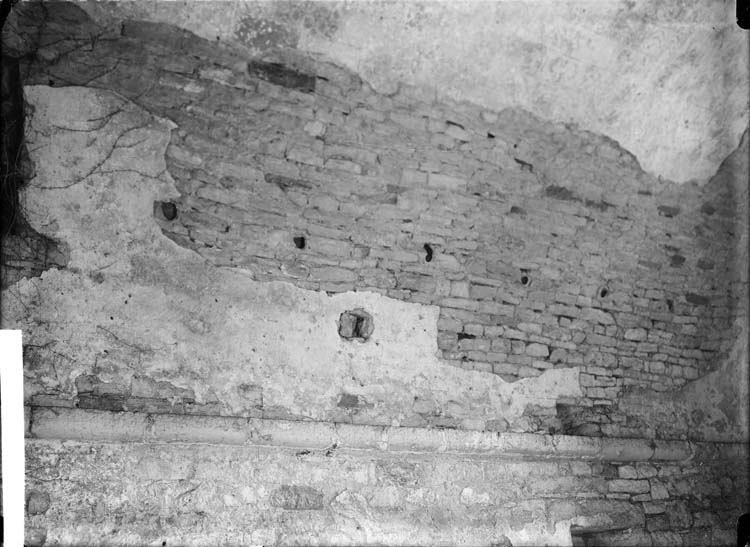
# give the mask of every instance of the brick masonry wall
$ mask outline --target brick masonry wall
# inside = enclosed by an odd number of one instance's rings
[[[86,85],[111,89],[177,124],[168,153],[168,167],[182,196],[172,203],[154,205],[165,234],[216,265],[249,269],[257,280],[283,280],[304,288],[334,293],[353,290],[378,292],[396,299],[440,306],[438,345],[444,359],[458,367],[493,372],[510,381],[537,375],[548,368],[581,367],[580,384],[586,396],[560,409],[567,430],[596,434],[635,434],[643,431],[615,408],[617,400],[631,389],[673,391],[719,367],[739,334],[733,328],[738,302],[747,292],[734,261],[737,210],[731,169],[725,166],[707,186],[669,184],[643,173],[634,157],[608,139],[568,126],[546,122],[520,111],[487,112],[466,104],[428,104],[409,97],[408,89],[389,97],[378,95],[354,75],[325,63],[290,57],[282,64],[248,60],[237,52],[164,25],[129,21],[116,30],[99,28],[75,8],[62,5],[37,35],[33,7],[21,18],[19,47],[37,51],[24,67],[27,84]],[[64,28],[55,20],[68,16]]]

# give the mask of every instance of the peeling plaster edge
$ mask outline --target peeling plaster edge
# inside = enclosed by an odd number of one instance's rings
[[[623,462],[642,461],[664,461],[679,462],[695,458],[701,460],[743,460],[748,458],[748,443],[726,443],[572,436],[404,427],[357,425],[327,422],[292,421],[254,418],[138,413],[26,406],[26,442],[36,440],[59,440],[128,443],[204,443],[220,445],[277,447],[304,450],[344,450],[364,450],[391,453],[435,453],[495,457],[499,456],[594,460]]]

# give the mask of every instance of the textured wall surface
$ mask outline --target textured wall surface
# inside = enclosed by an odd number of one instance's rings
[[[327,57],[357,72],[379,91],[391,94],[404,82],[424,89],[423,95],[471,101],[494,110],[517,106],[554,121],[571,122],[613,138],[637,156],[646,171],[677,181],[704,180],[711,176],[725,156],[735,148],[748,122],[748,45],[745,33],[736,26],[734,3],[717,0],[704,2],[664,1],[576,1],[525,0],[496,2],[220,2],[202,2],[187,9],[172,3],[87,4],[85,8],[101,19],[126,16],[178,24],[208,39],[238,42],[254,54],[270,54],[286,46]]]
[[[188,418],[93,412],[44,410],[34,413],[28,449],[28,464],[34,471],[28,485],[39,511],[27,523],[39,535],[46,533],[49,544],[104,545],[323,545],[559,546],[571,544],[570,526],[579,527],[595,545],[666,546],[731,545],[734,539],[735,516],[747,502],[747,474],[732,463],[748,456],[741,446],[656,442],[654,451],[646,442],[595,443],[585,438],[559,438],[487,434],[466,436],[453,431],[399,428],[331,427],[317,423]]]
[[[512,108],[497,111],[465,102],[426,100],[423,91],[405,86],[386,95],[343,67],[293,51],[275,52],[274,62],[248,56],[246,46],[226,45],[162,23],[131,20],[105,27],[72,3],[17,6],[7,47],[20,56],[28,111],[26,141],[34,173],[21,194],[24,222],[4,248],[2,327],[24,329],[26,396],[29,413],[29,525],[37,544],[100,544],[103,529],[109,544],[366,544],[569,545],[571,525],[605,545],[729,545],[734,518],[747,509],[747,443],[748,284],[748,140],[746,135],[705,184],[676,184],[646,173],[632,154],[610,138]],[[416,439],[407,451],[387,442],[400,436]],[[446,438],[465,444],[458,454],[446,449]]]
[[[4,320],[29,332],[26,343],[29,350],[28,399],[37,394],[63,396],[108,395],[107,404],[116,404],[124,398],[167,398],[165,388],[181,403],[210,404],[204,411],[233,415],[277,414],[316,419],[356,420],[369,423],[420,423],[422,413],[454,425],[483,429],[489,420],[512,422],[521,419],[528,404],[537,404],[552,412],[559,396],[580,396],[577,369],[557,369],[517,383],[507,383],[498,376],[451,367],[437,359],[436,307],[403,303],[377,294],[348,292],[334,296],[273,282],[255,283],[249,271],[215,268],[196,254],[182,249],[162,235],[153,217],[153,202],[178,196],[165,169],[164,153],[173,124],[157,119],[110,93],[88,88],[26,87],[26,98],[36,111],[26,134],[38,172],[25,195],[27,219],[39,230],[67,243],[71,258],[65,270],[48,270],[37,280],[23,280],[10,292]],[[343,311],[362,308],[371,313],[376,328],[367,343],[340,339],[336,323]],[[28,315],[29,304],[37,310]]]
[[[426,331],[420,362],[436,341],[443,363],[483,373],[459,377],[539,378],[538,384],[565,386],[492,425],[497,428],[627,436],[742,438],[737,406],[742,353],[733,352],[747,312],[746,262],[736,255],[746,229],[747,142],[743,142],[705,186],[667,184],[645,174],[629,153],[606,138],[542,120],[518,110],[492,112],[464,103],[427,103],[406,93],[384,98],[350,73],[329,64],[291,57],[286,65],[263,64],[168,26],[130,21],[112,32],[89,21],[80,10],[62,5],[40,35],[31,32],[41,15],[28,10],[29,31],[18,46],[23,52],[50,43],[25,66],[27,82],[108,88],[172,123],[160,139],[167,158],[146,143],[155,163],[145,175],[169,174],[175,188],[161,194],[139,192],[144,201],[136,205],[125,189],[119,208],[101,209],[110,189],[84,216],[50,192],[39,198],[65,211],[68,227],[60,220],[43,232],[68,246],[73,267],[97,271],[93,284],[119,308],[101,314],[109,323],[89,322],[97,344],[79,341],[55,350],[81,364],[60,381],[28,395],[105,391],[127,396],[131,377],[165,365],[164,352],[174,368],[233,367],[238,354],[245,356],[263,337],[247,338],[247,350],[206,339],[241,329],[242,304],[227,318],[224,301],[240,301],[236,283],[216,279],[234,269],[256,280],[289,282],[300,288],[336,294],[362,290],[417,305],[391,311],[438,305],[437,337],[433,335],[432,310],[420,312],[430,325],[409,324],[401,339]],[[122,166],[101,171],[102,160],[131,165],[140,149],[120,145],[139,133],[136,120],[91,125],[91,136],[72,126],[48,139],[76,150],[91,142],[65,179],[118,178]],[[261,377],[278,379],[275,362],[311,345],[309,341],[284,345],[260,374],[241,369],[245,405],[226,393],[215,402],[209,392],[229,389],[220,377],[199,387],[188,383],[181,372],[170,373],[201,402],[212,401],[225,412],[248,412],[264,396]],[[153,242],[155,227],[152,216],[168,237],[222,270],[207,268],[204,282],[192,268],[172,268],[149,259],[153,251],[131,245],[143,230]],[[139,284],[214,287],[218,294],[204,289],[197,304],[174,300],[153,286],[141,295],[121,285],[118,299],[109,284],[117,272],[115,240],[138,254],[129,264]],[[360,405],[335,412],[378,415],[373,394],[356,388],[356,373],[350,385],[330,384],[327,376],[319,377],[332,404],[345,394],[363,397]],[[416,392],[412,410],[430,423],[456,424],[448,395],[429,402]],[[330,306],[330,317],[310,339],[332,342],[312,345],[326,363],[339,348],[333,324],[346,305]],[[124,359],[143,363],[130,372],[116,365],[118,377],[90,373],[90,383],[74,387],[75,377],[95,363],[119,362]],[[396,359],[403,349],[380,343],[379,315],[374,341],[350,346],[369,359],[388,351]],[[177,329],[154,331],[142,317],[141,301],[160,322],[191,322]],[[313,334],[266,323],[272,340]],[[108,329],[123,340],[117,353],[102,354]],[[656,411],[644,402],[665,391],[676,394]],[[349,309],[390,300],[348,296]],[[320,416],[319,411],[295,407],[291,415]],[[263,408],[283,408],[267,392]],[[77,99],[79,92],[69,91],[52,102]],[[198,347],[174,346],[175,334]],[[30,347],[30,361],[43,363],[34,347]],[[293,358],[295,370],[306,368],[305,359]],[[168,315],[164,309],[180,305],[184,311]],[[54,310],[66,307],[58,302],[41,302]],[[37,178],[62,176],[40,170]],[[69,164],[79,152],[64,152]],[[103,296],[89,301],[101,309]],[[62,345],[59,332],[47,337]],[[113,121],[124,117],[116,105]],[[41,363],[40,377],[51,377]],[[421,378],[418,366],[408,374]],[[55,298],[74,298],[66,291]]]

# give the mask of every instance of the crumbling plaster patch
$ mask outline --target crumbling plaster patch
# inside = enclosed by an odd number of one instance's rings
[[[256,283],[246,270],[217,268],[163,236],[153,219],[153,202],[177,197],[164,157],[173,123],[156,118],[114,93],[89,88],[30,86],[24,90],[33,110],[27,134],[36,174],[23,194],[31,226],[70,247],[69,269],[45,271],[39,278],[26,279],[9,288],[3,298],[5,327],[24,329],[26,345],[40,349],[44,357],[26,367],[26,399],[40,392],[68,398],[76,397],[75,379],[84,374],[95,374],[103,381],[126,386],[137,376],[163,380],[193,391],[198,402],[219,401],[222,414],[249,415],[258,412],[257,398],[247,399],[243,386],[261,386],[263,408],[291,417],[382,424],[413,424],[421,411],[445,417],[461,427],[483,429],[487,420],[505,419],[512,426],[529,403],[553,408],[559,397],[581,396],[577,368],[557,369],[511,384],[490,373],[461,370],[441,363],[437,356],[437,307],[400,302],[374,293],[350,292],[331,296],[281,283]],[[361,308],[372,315],[375,327],[366,344],[340,339],[336,322],[343,310]],[[342,393],[355,395],[366,404],[347,414],[336,406]]]
[[[687,4],[678,0],[658,1],[557,2],[544,0],[498,2],[222,2],[220,10],[214,2],[191,3],[188,9],[173,3],[92,3],[83,5],[95,18],[128,17],[170,22],[211,40],[229,40],[244,45],[252,55],[272,55],[284,47],[321,55],[358,73],[379,91],[392,94],[404,83],[424,90],[425,95],[473,102],[494,110],[517,106],[549,119],[579,124],[583,128],[610,136],[636,155],[646,170],[676,181],[706,180],[737,144],[748,122],[748,46],[744,33],[734,22],[734,4],[718,0]]]

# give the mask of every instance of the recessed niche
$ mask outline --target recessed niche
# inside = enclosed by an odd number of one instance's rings
[[[609,290],[606,286],[600,288],[598,293],[600,298],[604,298],[609,294]]]
[[[521,274],[520,281],[521,285],[525,287],[529,287],[531,283],[531,278],[527,269],[521,269]]]
[[[306,245],[306,238],[303,236],[295,236],[294,238],[293,236],[293,241],[296,248],[301,249],[305,249]]]
[[[338,323],[338,332],[341,337],[346,340],[355,340],[364,342],[370,338],[374,330],[374,324],[372,316],[367,312],[360,308],[344,311],[340,316]]]
[[[177,218],[178,214],[178,210],[176,204],[172,202],[167,202],[155,201],[153,209],[155,217],[161,220],[171,221]]]
[[[425,259],[426,262],[431,262],[431,261],[433,257],[433,250],[431,246],[427,243],[425,243],[423,247],[425,251],[426,254]]]

